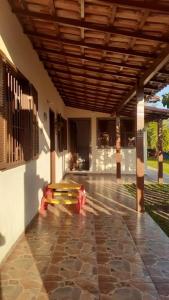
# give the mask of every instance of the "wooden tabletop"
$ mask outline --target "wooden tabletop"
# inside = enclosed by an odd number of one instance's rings
[[[78,191],[81,187],[81,185],[79,184],[73,183],[69,183],[65,182],[63,183],[53,183],[48,185],[48,188],[59,190],[72,190],[77,189]]]

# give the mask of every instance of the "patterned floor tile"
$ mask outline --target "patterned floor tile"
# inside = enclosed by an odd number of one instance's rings
[[[1,274],[1,288],[0,299],[5,300],[118,300],[169,300],[169,240],[160,229],[147,214],[139,215],[134,211],[135,205],[134,201],[120,183],[118,186],[112,176],[74,176],[70,175],[66,179],[84,183],[88,194],[88,199],[83,212],[79,215],[75,214],[72,209],[65,209],[59,206],[50,207],[46,218],[37,217],[28,228],[25,235],[18,243],[2,267]]]

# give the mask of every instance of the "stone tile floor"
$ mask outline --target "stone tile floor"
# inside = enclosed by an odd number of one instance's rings
[[[113,176],[80,176],[70,175],[65,179],[85,184],[88,195],[88,199],[85,208],[80,215],[75,214],[71,208],[59,206],[51,207],[46,218],[36,217],[24,236],[17,244],[11,254],[1,268],[1,287],[0,298],[4,300],[44,300],[48,299],[55,300],[163,300],[169,299],[169,239],[147,214],[139,215],[134,211],[135,203],[122,184],[117,184]]]

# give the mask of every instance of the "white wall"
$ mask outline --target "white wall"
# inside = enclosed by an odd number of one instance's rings
[[[9,170],[0,172],[0,197],[1,201],[0,214],[0,234],[4,237],[5,241],[4,245],[0,245],[0,261],[2,260],[10,248],[36,213],[42,193],[42,188],[45,182],[50,182],[50,163],[49,140],[49,114],[46,121],[44,117],[44,112],[49,112],[49,106],[56,112],[60,112],[64,117],[64,105],[61,99],[41,63],[28,38],[23,34],[22,29],[15,15],[12,13],[7,0],[0,0],[0,48],[9,59],[29,80],[35,87],[37,89],[39,98],[39,121],[40,131],[39,135],[40,141],[40,154],[38,160],[31,161],[25,165],[20,166]],[[64,167],[65,153],[57,154],[56,163],[56,179],[58,182],[62,178],[64,171]]]
[[[98,172],[111,173],[115,174],[116,172],[116,152],[115,148],[105,149],[99,149],[95,148],[95,158],[96,162],[95,163],[95,167],[92,172]],[[135,161],[136,152],[135,148],[121,148],[121,173],[124,174],[135,174],[136,170],[136,163],[135,165],[136,159]]]
[[[104,149],[98,149],[96,143],[96,133],[97,135],[96,126],[96,121],[98,117],[103,118],[110,117],[110,115],[108,114],[93,112],[85,110],[71,108],[66,106],[65,111],[68,118],[91,118],[91,160],[90,171],[92,172],[111,173],[115,174],[116,172],[115,152],[116,152],[114,148]],[[136,170],[136,153],[135,148],[122,148],[121,151],[122,160],[121,169],[122,174],[135,174]]]

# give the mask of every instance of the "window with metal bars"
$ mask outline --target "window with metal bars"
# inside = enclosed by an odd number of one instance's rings
[[[38,119],[37,121],[38,103],[38,95],[36,90],[32,84],[17,70],[8,62],[4,56],[0,56],[0,170],[5,169],[25,163],[27,161],[34,159],[38,156],[39,148]]]

